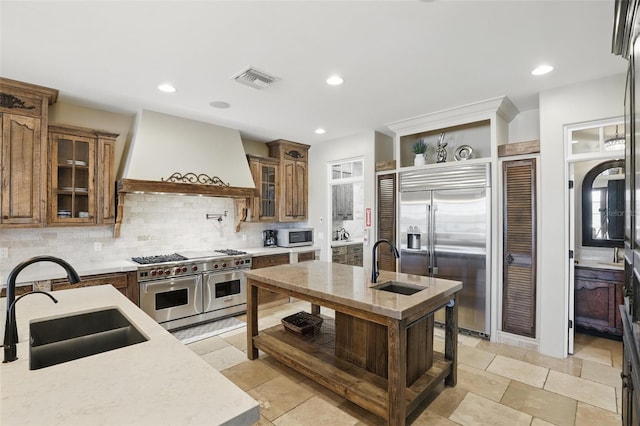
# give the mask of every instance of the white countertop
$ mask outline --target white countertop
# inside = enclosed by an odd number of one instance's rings
[[[121,272],[136,271],[138,266],[136,263],[129,260],[118,260],[116,261],[95,261],[82,263],[74,262],[71,264],[80,276]],[[36,281],[63,278],[67,276],[65,270],[60,266],[51,262],[40,262],[28,266],[18,274],[17,284],[29,283]],[[0,269],[0,276],[2,279],[0,283],[0,287],[6,286],[6,281],[10,272],[16,265],[12,265],[8,270]]]
[[[610,261],[609,262],[601,260],[587,259],[579,259],[575,265],[576,266],[581,266],[585,267],[601,269],[620,270],[624,270],[624,262],[619,262],[615,263]]]
[[[341,246],[359,244],[363,244],[363,240],[361,239],[354,239],[350,240],[332,240],[331,245],[331,247],[337,247]]]
[[[245,251],[253,256],[263,256],[276,254],[305,252],[312,251],[316,251],[322,249],[318,246],[304,246],[300,247],[293,247],[289,248],[285,247],[262,247],[242,248],[238,250]]]
[[[54,304],[45,296],[36,294],[26,297],[16,305],[19,339],[17,347],[18,361],[0,364],[0,424],[64,425],[201,425],[208,424],[251,425],[259,420],[259,404],[180,342],[110,285],[58,291],[54,293],[60,303]],[[31,320],[58,316],[113,306],[118,307],[149,340],[145,342],[33,371],[29,370],[29,324]],[[0,308],[5,309],[7,298],[0,298]],[[1,326],[4,332],[5,315],[0,315]]]
[[[121,272],[136,271],[139,265],[131,260],[125,259],[113,261],[92,261],[83,263],[75,262],[71,262],[71,264],[80,276]],[[18,286],[30,283],[36,281],[65,278],[66,274],[65,270],[57,264],[50,262],[40,262],[28,266],[19,274],[17,282]],[[291,248],[279,247],[258,247],[242,248],[238,249],[246,252],[254,256],[262,256],[274,254],[294,253],[320,250],[320,246],[304,246]],[[10,272],[16,265],[2,265],[0,268],[0,288],[5,286]]]

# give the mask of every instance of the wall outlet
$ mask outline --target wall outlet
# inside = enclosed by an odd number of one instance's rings
[[[102,243],[100,242],[94,242],[94,251],[98,252],[101,251],[102,251]]]
[[[8,258],[8,247],[0,247],[0,258]]]

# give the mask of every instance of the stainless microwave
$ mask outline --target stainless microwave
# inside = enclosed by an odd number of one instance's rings
[[[289,229],[277,229],[277,245],[281,247],[290,247],[309,246],[313,245],[313,228],[293,228]]]

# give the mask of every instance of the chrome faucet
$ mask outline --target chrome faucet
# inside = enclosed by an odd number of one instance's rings
[[[16,280],[19,273],[29,265],[40,262],[51,262],[56,263],[63,267],[67,273],[68,281],[72,284],[80,283],[80,278],[74,268],[65,261],[61,259],[51,256],[37,256],[20,263],[9,273],[7,282],[6,293],[6,310],[7,308],[4,338],[4,363],[13,361],[17,359],[17,350],[16,345],[18,341],[18,337],[15,313],[15,305],[17,301],[27,295],[35,293],[42,293],[48,296],[56,303],[58,302],[54,297],[45,292],[35,291],[24,294],[17,299],[15,297]]]
[[[386,239],[380,239],[374,243],[372,251],[372,273],[371,282],[376,283],[379,275],[377,257],[376,252],[377,254],[376,248],[377,250],[378,245],[382,243],[386,243],[390,246],[391,250],[390,250],[394,255],[396,259],[399,258],[399,253],[397,249],[392,242]]]
[[[614,263],[618,263],[620,260],[619,252],[619,248],[618,247],[614,247],[613,262]]]

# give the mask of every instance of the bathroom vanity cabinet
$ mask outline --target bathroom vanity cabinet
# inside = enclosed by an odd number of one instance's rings
[[[623,302],[624,271],[620,270],[581,266],[575,266],[575,322],[577,328],[606,334],[619,337],[623,334],[621,317],[619,307]]]

